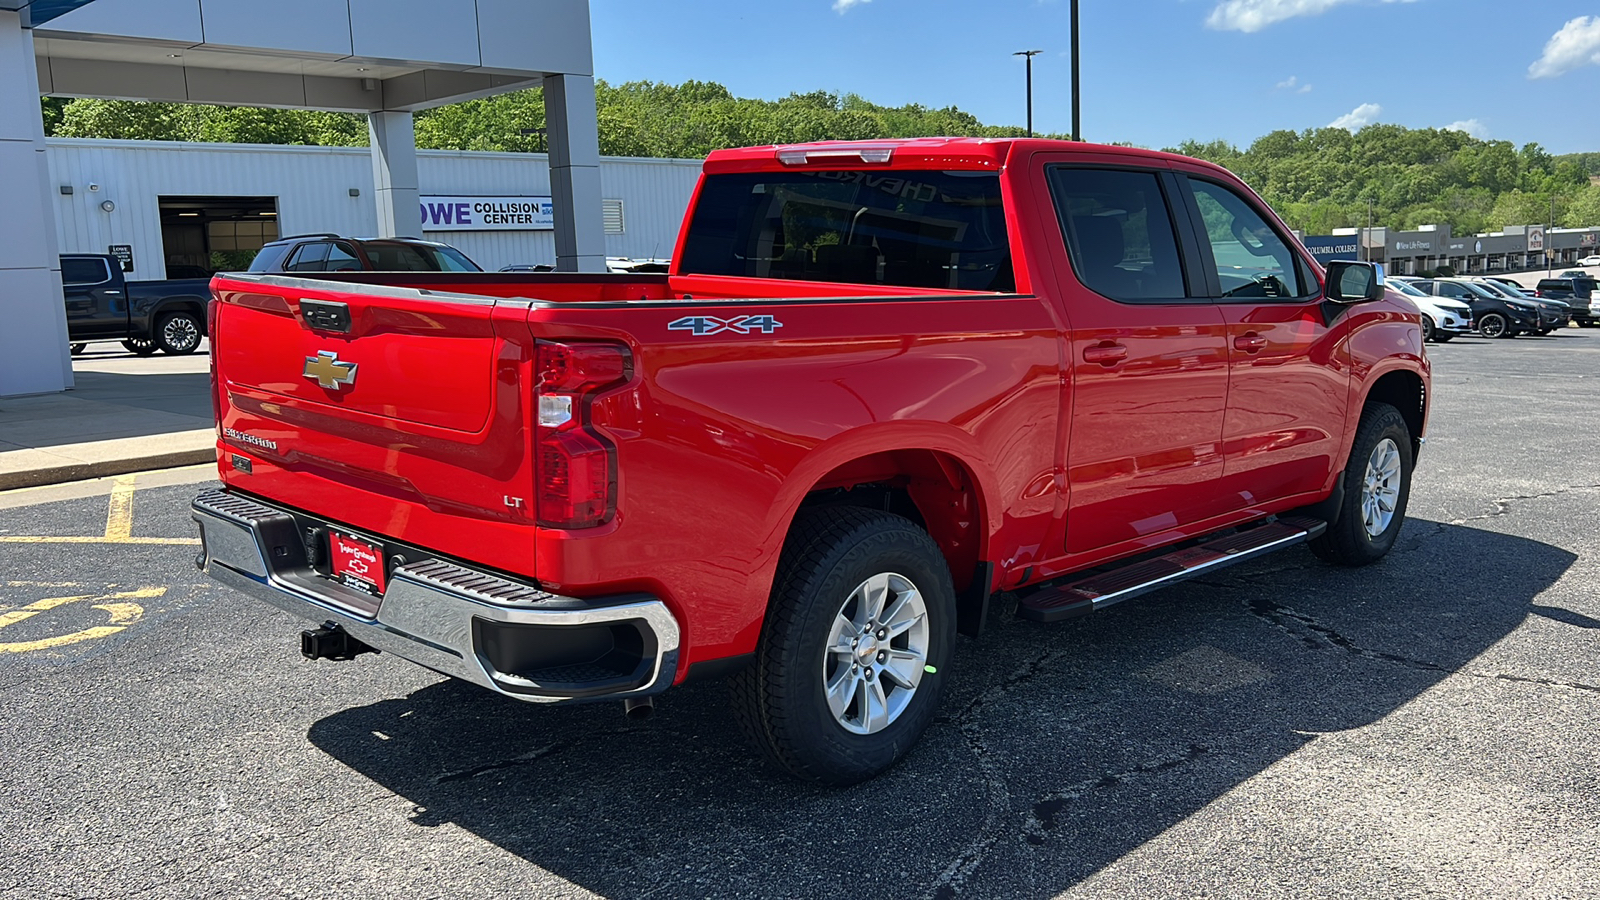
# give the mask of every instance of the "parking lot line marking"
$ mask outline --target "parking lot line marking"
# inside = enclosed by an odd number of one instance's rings
[[[0,643],[0,653],[22,653],[55,648],[97,639],[115,634],[140,620],[144,613],[144,608],[130,600],[159,598],[166,593],[166,587],[151,587],[130,591],[110,593],[98,596],[87,595],[47,598],[0,614],[0,630],[70,603],[96,600],[109,601],[92,606],[108,614],[108,624],[91,627],[67,634],[54,636],[31,641]]]
[[[196,546],[202,544],[199,538],[157,538],[135,537],[120,538],[98,537],[22,536],[0,536],[0,543],[35,544],[82,544],[87,543],[104,544],[162,545]]]
[[[122,541],[131,537],[133,505],[135,488],[136,474],[119,475],[114,479],[109,502],[105,538]]]

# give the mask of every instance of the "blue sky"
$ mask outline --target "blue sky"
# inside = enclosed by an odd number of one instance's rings
[[[1242,146],[1272,130],[1379,121],[1417,128],[1456,126],[1482,137],[1540,144],[1555,153],[1600,150],[1600,0],[1095,0],[1081,0],[1083,137],[1162,148],[1189,139],[1225,139]],[[1025,119],[1023,63],[1011,51],[1040,48],[1034,64],[1036,130],[1070,131],[1070,21],[1068,0],[698,0],[692,3],[592,0],[596,75],[611,82],[708,80],[723,83],[739,96],[768,98],[820,89],[855,94],[884,105],[958,106],[988,123],[1022,125]]]

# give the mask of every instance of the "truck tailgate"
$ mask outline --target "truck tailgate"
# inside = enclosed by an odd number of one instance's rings
[[[398,536],[441,553],[526,575],[534,571],[531,432],[533,339],[527,327],[528,301],[255,275],[216,278],[212,331],[222,476],[229,487],[270,496],[276,501],[378,536]],[[234,454],[250,461],[248,474],[231,461]]]

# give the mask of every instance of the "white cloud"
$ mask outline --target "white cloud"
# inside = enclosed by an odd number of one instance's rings
[[[1586,65],[1600,64],[1600,16],[1591,17],[1583,16],[1569,21],[1551,37],[1544,49],[1543,55],[1529,67],[1528,77],[1534,79],[1555,77]]]
[[[1295,92],[1301,94],[1305,94],[1311,92],[1314,87],[1310,84],[1304,84]]]
[[[833,10],[842,15],[851,9],[859,5],[871,2],[871,0],[835,0],[832,6]]]
[[[1287,79],[1276,84],[1276,88],[1281,89],[1291,89],[1297,86],[1298,80],[1297,76],[1291,76]]]
[[[1335,7],[1347,4],[1355,0],[1222,0],[1213,10],[1205,22],[1208,27],[1218,30],[1236,30],[1248,33],[1259,31],[1277,22],[1298,17],[1319,15]],[[1416,0],[1377,0],[1382,3],[1411,2]]]
[[[1291,90],[1295,93],[1300,94],[1304,94],[1309,93],[1312,89],[1312,85],[1308,84],[1300,84],[1297,76],[1290,76],[1289,78],[1276,84],[1275,90]]]
[[[1482,121],[1476,118],[1464,120],[1459,120],[1443,127],[1443,130],[1458,131],[1479,139],[1485,139],[1488,135],[1488,129]]]
[[[1357,107],[1349,113],[1338,118],[1329,124],[1329,128],[1341,128],[1352,131],[1373,123],[1382,112],[1382,108],[1379,104],[1371,103],[1364,103]]]

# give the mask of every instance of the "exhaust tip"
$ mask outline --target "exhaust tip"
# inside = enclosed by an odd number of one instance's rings
[[[654,711],[653,699],[648,697],[630,698],[624,700],[624,713],[627,718],[634,721],[641,721],[652,716]]]

